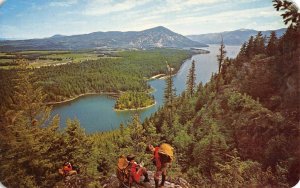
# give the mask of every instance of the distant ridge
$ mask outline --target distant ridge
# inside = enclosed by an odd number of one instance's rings
[[[208,44],[220,44],[221,38],[221,34],[223,37],[224,43],[228,45],[240,45],[247,41],[248,40],[250,36],[255,36],[258,32],[257,30],[249,29],[240,29],[238,30],[230,31],[226,31],[218,33],[213,33],[194,35],[188,35],[187,37],[192,40],[203,43]],[[279,37],[283,35],[286,30],[286,28],[282,28],[282,29],[275,30],[277,37]],[[263,36],[264,35],[269,36],[272,30],[268,30],[266,31],[262,31]]]
[[[0,46],[0,51],[7,51],[30,50],[81,50],[85,49],[108,48],[130,48],[145,49],[159,47],[159,48],[164,47],[178,48],[191,47],[206,47],[207,45],[191,40],[184,36],[176,33],[162,26],[158,26],[153,28],[141,31],[134,31],[122,32],[118,31],[100,32],[95,32],[87,34],[75,35],[69,36],[59,35],[55,35],[51,37],[47,38],[39,39],[19,40],[11,41],[1,41]]]
[[[55,34],[57,35],[53,35],[52,37],[49,38],[56,38],[65,37],[65,35]]]

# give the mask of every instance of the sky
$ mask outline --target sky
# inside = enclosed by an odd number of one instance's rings
[[[184,35],[210,33],[242,29],[271,30],[286,27],[283,22],[279,12],[274,9],[272,5],[272,0],[0,0],[0,38],[24,39],[49,37],[58,34],[67,35],[82,34],[100,31],[139,31],[158,26],[164,26],[177,33]],[[295,1],[299,4],[299,0]]]

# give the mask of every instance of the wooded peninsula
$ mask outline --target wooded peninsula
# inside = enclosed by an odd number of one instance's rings
[[[136,92],[130,91],[128,92],[122,93],[118,99],[117,100],[115,106],[115,110],[119,111],[122,110],[131,110],[142,109],[148,107],[149,107],[155,104],[155,100],[154,97],[149,95],[149,94],[142,92]]]

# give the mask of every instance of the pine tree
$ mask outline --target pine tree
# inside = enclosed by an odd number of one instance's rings
[[[167,65],[168,69],[168,73],[167,77],[165,81],[166,81],[164,94],[164,98],[165,102],[164,100],[165,105],[170,106],[172,106],[174,98],[176,95],[174,87],[174,85],[172,77],[172,69],[169,65],[168,63]]]
[[[187,79],[186,86],[187,84],[186,88],[187,87],[186,91],[187,89],[187,97],[191,97],[193,96],[196,83],[195,65],[195,61],[193,59],[191,67],[189,70],[189,73],[187,77]]]
[[[201,81],[198,86],[197,93],[198,93],[198,97],[196,101],[195,107],[194,108],[195,112],[199,111],[203,106],[206,101],[205,99],[206,97],[206,90],[203,85]]]
[[[275,30],[274,32],[273,30],[270,35],[270,36],[266,49],[266,53],[270,56],[276,55],[278,52],[278,40],[276,34]]]
[[[176,93],[174,87],[172,76],[172,70],[169,65],[170,64],[167,64],[168,70],[168,75],[166,81],[166,85],[164,93],[164,103],[167,108],[166,108],[168,111],[168,124],[171,125],[172,123],[172,114],[174,99],[176,95]]]
[[[222,65],[224,61],[226,55],[225,46],[223,41],[223,37],[222,37],[220,46],[219,51],[220,52],[218,56],[217,54],[218,66],[218,73],[222,72],[221,71]]]
[[[228,148],[227,144],[226,143],[224,135],[220,132],[218,127],[214,121],[208,128],[207,133],[197,144],[194,149],[192,154],[196,162],[203,173],[204,174],[211,179],[213,178],[211,175],[217,171],[217,168],[216,163],[219,163],[223,161],[224,157],[224,153]]]
[[[247,53],[246,55],[247,44],[245,41],[241,47],[240,51],[237,57],[240,58],[246,57]]]
[[[147,139],[147,143],[153,143],[153,145],[159,145],[160,141],[160,134],[158,134],[156,128],[153,123],[154,122],[148,121],[146,123],[146,119],[144,123],[143,126],[144,124],[145,134]]]
[[[89,159],[90,153],[91,153],[92,143],[85,133],[85,131],[80,127],[80,123],[77,119],[73,120],[68,119],[67,122],[67,126],[64,133],[63,134],[64,141],[63,146],[63,151],[62,160],[71,162],[71,163],[76,165],[80,167],[81,171],[81,172],[86,173],[86,165]]]
[[[252,57],[254,53],[254,38],[255,37],[251,36],[248,41],[247,43],[246,54],[248,58],[252,58]]]
[[[261,31],[259,31],[256,36],[254,40],[254,53],[257,54],[263,54],[265,53],[264,38]]]

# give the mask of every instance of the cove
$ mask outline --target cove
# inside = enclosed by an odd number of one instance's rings
[[[105,95],[96,95],[88,95],[82,96],[72,101],[53,105],[53,109],[51,113],[51,116],[58,114],[61,120],[61,128],[65,127],[66,121],[68,118],[72,119],[77,118],[80,122],[82,128],[84,128],[87,133],[91,133],[99,131],[106,131],[115,129],[119,127],[120,123],[126,124],[131,121],[131,117],[135,111],[114,111],[115,98]],[[194,55],[183,63],[179,71],[173,78],[173,80],[177,95],[185,90],[187,74],[193,60],[195,60],[196,77],[197,77],[196,81],[197,85],[200,82],[204,83],[208,82],[212,74],[218,70],[218,65],[216,56],[218,53],[219,45],[210,45],[208,48],[202,48],[211,52],[207,54],[200,54]],[[165,85],[165,80],[159,79],[148,81],[148,84],[156,90],[151,94],[155,97],[156,105],[146,109],[138,110],[138,112],[142,121],[147,117],[149,117],[159,109],[159,107],[163,105],[163,96]],[[235,57],[239,51],[240,46],[226,46],[227,56],[231,58]]]

